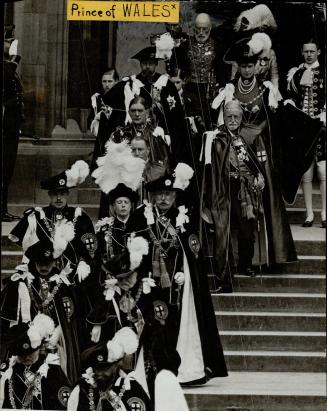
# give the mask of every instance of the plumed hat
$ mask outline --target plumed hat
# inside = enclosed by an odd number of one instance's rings
[[[64,171],[54,176],[48,178],[40,182],[41,189],[48,190],[66,190],[75,187],[84,182],[86,178],[89,174],[89,167],[87,163],[82,160],[78,160],[73,164],[71,168]]]
[[[187,188],[194,173],[193,169],[185,163],[178,163],[172,175],[168,174],[165,175],[156,180],[154,180],[146,184],[146,188],[149,192],[162,191],[175,191],[180,190],[184,191]]]
[[[271,41],[268,35],[264,33],[256,33],[251,37],[243,38],[235,43],[229,48],[225,54],[224,59],[226,63],[235,61],[239,64],[246,63],[256,63],[261,53],[264,51],[266,52],[270,50],[271,46]]]
[[[125,355],[130,355],[135,353],[138,347],[138,338],[135,332],[129,327],[123,327],[114,335],[113,339],[105,343],[103,342],[98,344],[83,351],[81,355],[82,365],[85,370],[89,367],[95,368],[98,367],[110,367],[110,365],[115,363],[125,357]]]
[[[141,50],[132,57],[130,58],[139,60],[141,62],[150,60],[157,61],[160,59],[157,57],[156,56],[156,47],[152,46],[149,47],[147,47]]]
[[[44,314],[37,314],[30,324],[24,323],[20,323],[10,328],[8,332],[4,337],[4,341],[13,355],[27,355],[32,353],[38,349],[42,344],[43,340],[53,334],[55,327],[53,320],[48,316]]]
[[[53,251],[54,253],[53,243],[49,241],[43,240],[44,241],[39,241],[30,246],[25,252],[26,257],[31,261],[34,262],[41,262],[46,263],[50,262],[54,260]]]

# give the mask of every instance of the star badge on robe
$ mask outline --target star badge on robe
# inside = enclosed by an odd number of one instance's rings
[[[170,95],[168,95],[167,100],[169,107],[170,111],[171,110],[176,106],[176,101],[174,97]]]

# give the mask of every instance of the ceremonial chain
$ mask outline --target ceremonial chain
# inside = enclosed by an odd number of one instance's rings
[[[17,409],[16,404],[14,397],[14,391],[12,378],[10,378],[9,381],[9,400],[13,410]],[[27,396],[27,398],[21,402],[21,408],[24,409],[28,409],[29,396]],[[27,391],[29,391],[30,390],[33,385],[34,387],[40,377],[37,374],[34,379],[30,384],[28,387]]]
[[[240,77],[238,81],[238,87],[241,94],[248,94],[254,89],[256,82],[256,77],[253,77],[253,81],[252,79],[251,83],[247,84],[244,82],[243,81],[241,77]]]
[[[118,411],[122,410],[121,403],[122,405],[122,398],[126,390],[126,388],[124,384],[123,384],[118,395],[114,392],[112,393],[109,391],[103,392],[105,393],[100,394],[99,402],[100,402],[105,399],[110,403],[114,410]],[[92,411],[96,411],[97,407],[95,407],[94,394],[94,390],[91,386],[89,389],[88,397],[89,401],[89,409]],[[100,409],[102,409],[101,405],[100,404]]]
[[[57,284],[55,285],[53,290],[44,301],[43,300],[41,304],[43,308],[43,309],[47,309],[47,308],[50,303],[54,298],[60,287],[62,283],[60,280],[59,284]],[[40,306],[40,304],[38,304],[34,297],[32,289],[31,284],[27,283],[27,285],[31,298],[35,303],[39,308]]]
[[[148,229],[150,237],[153,243],[157,246],[165,253],[167,253],[176,243],[176,239],[178,235],[180,228],[181,227],[174,228],[175,232],[174,234],[171,234],[172,238],[171,242],[169,246],[166,250],[161,247],[161,240],[165,239],[168,240],[168,238],[163,238],[163,237],[167,230],[170,223],[170,222],[167,218],[165,223],[161,217],[161,222],[165,224],[163,233],[160,236],[160,240],[156,237],[150,225],[148,225]],[[158,231],[158,236],[160,233],[158,222],[158,219],[156,222],[156,226]]]

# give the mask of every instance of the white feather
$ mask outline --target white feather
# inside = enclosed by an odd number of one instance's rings
[[[80,184],[85,181],[86,178],[89,174],[89,168],[88,164],[84,161],[83,160],[79,160],[74,163],[70,169],[66,170],[67,182],[67,187],[73,187]]]
[[[98,168],[91,174],[95,179],[96,184],[98,184],[102,191],[107,194],[117,186],[117,184],[122,183],[128,187],[135,191],[140,185],[142,181],[142,178],[145,165],[145,161],[132,155],[132,152],[130,147],[126,141],[117,144],[109,140],[106,144],[106,155],[97,159]]]
[[[173,186],[175,188],[182,189],[180,190],[185,190],[189,184],[191,178],[193,177],[194,171],[190,166],[185,163],[178,163],[174,171],[175,179]]]
[[[277,24],[273,15],[269,8],[265,4],[260,4],[252,8],[244,11],[238,16],[235,26],[234,24],[234,29],[236,32],[240,31],[242,18],[244,17],[248,20],[249,24],[245,31],[252,30],[258,28],[270,28],[276,30],[277,28]]]
[[[267,34],[263,33],[254,33],[250,41],[247,43],[250,49],[250,51],[249,55],[255,55],[260,53],[264,51],[266,52],[270,50],[272,45],[271,39],[270,38]]]
[[[62,220],[62,221],[55,223],[54,232],[55,232],[53,240],[53,246],[54,250],[53,254],[54,258],[58,258],[65,250],[69,241],[72,241],[75,236],[75,232],[74,225],[71,221],[67,221],[66,219]]]
[[[136,269],[140,265],[142,261],[143,255],[147,255],[149,251],[149,246],[148,241],[141,236],[139,237],[130,237],[128,240],[127,247],[129,251],[130,257],[130,270],[132,270]]]

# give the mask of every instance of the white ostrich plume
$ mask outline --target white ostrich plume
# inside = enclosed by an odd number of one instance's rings
[[[129,251],[130,257],[130,270],[133,270],[137,268],[141,263],[143,255],[147,255],[149,251],[149,246],[148,241],[141,236],[139,237],[135,237],[131,236],[128,240],[127,247]]]
[[[41,344],[43,339],[50,336],[54,332],[55,328],[54,321],[48,316],[39,312],[34,318],[27,333],[31,343],[32,348],[38,348]]]
[[[115,143],[109,140],[106,144],[106,153],[104,157],[99,157],[97,161],[98,167],[92,174],[96,183],[105,194],[107,194],[112,190],[120,183],[122,183],[133,190],[137,190],[142,181],[142,177],[145,165],[145,160],[133,156],[131,149],[127,142],[125,140],[120,143]]]
[[[272,45],[271,39],[270,38],[267,34],[263,33],[254,33],[250,41],[247,43],[250,48],[250,52],[249,55],[255,55],[260,53],[264,51],[266,52],[270,50]]]
[[[173,39],[170,33],[166,32],[168,33],[164,33],[158,37],[155,41],[156,49],[156,58],[170,59],[170,58],[172,54],[172,48],[173,50],[175,44]]]
[[[138,338],[135,332],[129,327],[124,327],[117,331],[112,340],[108,341],[107,345],[108,355],[108,362],[113,362],[117,361],[122,358],[126,355],[130,355],[136,352],[138,345]]]
[[[239,15],[236,22],[234,26],[234,30],[239,33],[241,26],[241,24],[243,17],[247,19],[249,23],[245,31],[257,29],[262,29],[269,28],[275,30],[277,29],[277,24],[273,15],[271,11],[266,4],[259,4],[252,8],[244,11]]]
[[[182,189],[180,190],[185,190],[188,186],[191,178],[193,177],[194,171],[190,166],[185,163],[178,163],[174,171],[175,180],[173,186],[175,188]]]
[[[89,174],[89,168],[88,164],[84,161],[82,160],[78,160],[73,164],[71,168],[65,171],[65,173],[67,177],[67,187],[73,187],[78,185],[84,182],[86,178]]]
[[[54,258],[58,258],[65,250],[68,244],[68,242],[72,241],[75,236],[75,231],[73,222],[65,220],[55,222],[54,232],[55,232],[53,240],[53,249],[54,247],[53,256]]]

